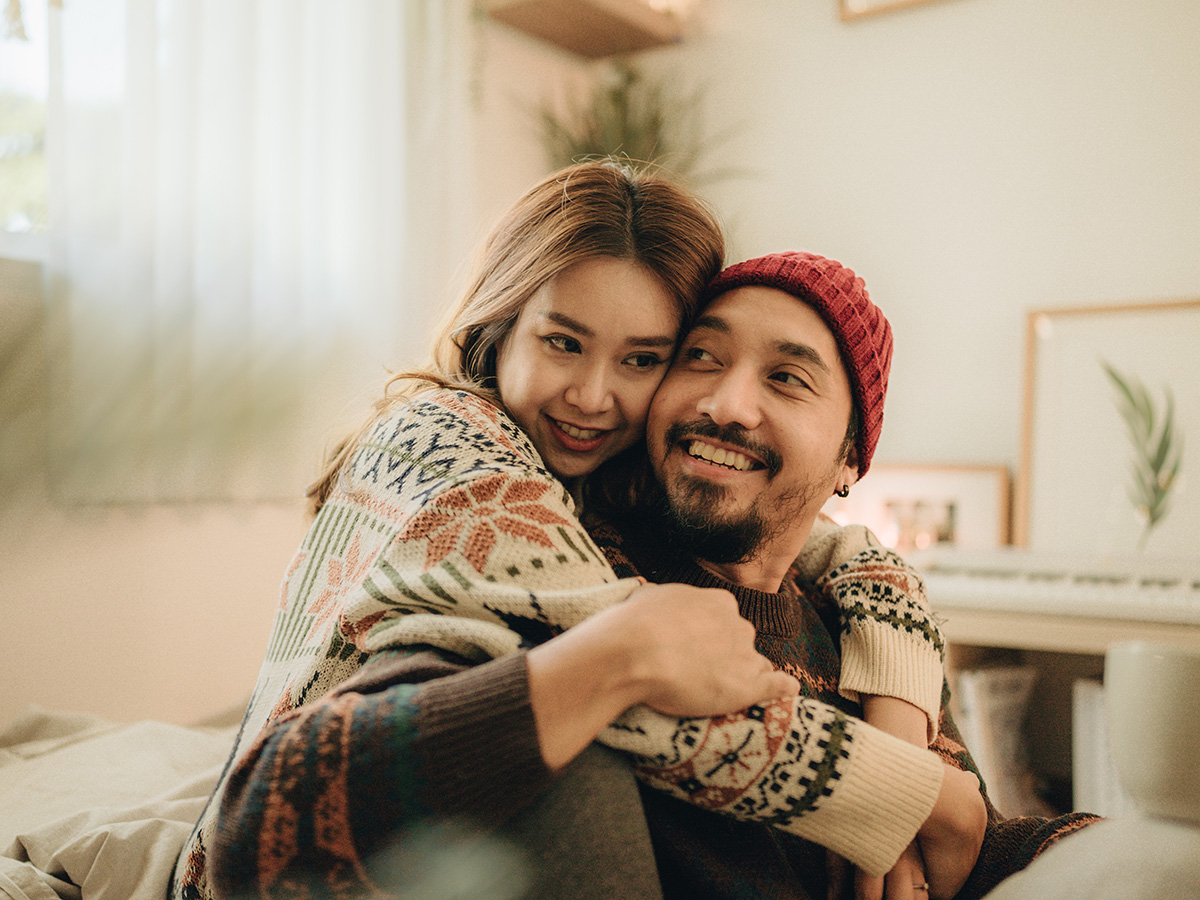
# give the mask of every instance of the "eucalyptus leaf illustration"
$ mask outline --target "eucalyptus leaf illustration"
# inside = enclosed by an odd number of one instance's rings
[[[1181,467],[1183,436],[1175,421],[1174,398],[1169,386],[1164,386],[1164,407],[1162,411],[1138,377],[1122,373],[1102,358],[1101,365],[1114,391],[1114,402],[1124,422],[1131,449],[1129,471],[1128,496],[1144,524],[1138,545],[1139,549],[1143,548],[1152,530],[1168,512],[1171,491],[1177,481]]]

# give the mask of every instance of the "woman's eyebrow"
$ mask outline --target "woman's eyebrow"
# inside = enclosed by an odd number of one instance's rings
[[[594,337],[594,332],[582,323],[560,312],[551,311],[544,314],[544,318],[553,323],[572,330],[586,337]]]
[[[553,323],[573,331],[585,337],[591,338],[595,336],[594,331],[582,323],[560,312],[551,311],[545,314],[544,318]],[[628,345],[642,347],[674,347],[677,338],[673,335],[651,335],[649,336],[631,336],[624,341]]]
[[[670,348],[675,346],[676,340],[675,336],[661,335],[654,336],[635,336],[627,339],[626,343],[633,346],[653,348]]]

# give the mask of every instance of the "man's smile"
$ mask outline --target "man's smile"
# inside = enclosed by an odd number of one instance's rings
[[[768,479],[773,479],[782,468],[783,462],[781,455],[764,442],[754,439],[743,429],[736,427],[720,427],[707,420],[695,420],[687,423],[678,422],[668,427],[664,436],[666,446],[677,448],[685,457],[734,472],[752,472],[765,470]]]
[[[720,466],[740,471],[749,471],[756,468],[764,468],[762,463],[737,451],[719,447],[699,439],[693,439],[683,442],[683,449],[690,456]]]

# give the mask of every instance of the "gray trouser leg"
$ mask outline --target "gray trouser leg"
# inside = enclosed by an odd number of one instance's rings
[[[614,751],[593,743],[567,768],[557,782],[504,828],[504,836],[524,850],[534,883],[522,900],[662,900],[650,837],[634,775],[627,761]]]

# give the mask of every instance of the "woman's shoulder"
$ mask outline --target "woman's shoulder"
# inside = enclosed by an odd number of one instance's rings
[[[432,387],[414,395],[381,415],[366,439],[411,441],[414,434],[427,434],[438,447],[459,446],[476,450],[485,449],[499,455],[508,455],[524,461],[530,460],[541,466],[540,457],[529,438],[504,410],[484,397],[466,390],[441,387]]]
[[[352,496],[367,493],[389,503],[424,502],[444,490],[494,474],[518,476],[556,484],[528,437],[505,412],[484,398],[467,391],[444,388],[434,388],[420,392],[382,412],[359,441],[338,478],[342,494]]]

